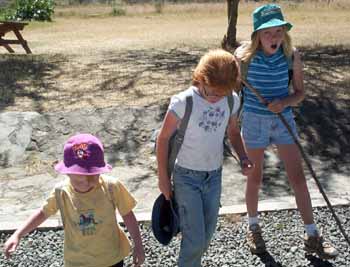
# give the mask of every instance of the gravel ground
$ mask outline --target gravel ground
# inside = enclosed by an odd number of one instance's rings
[[[338,229],[336,224],[327,208],[319,208],[314,210],[317,223],[327,240],[336,245],[340,253],[336,260],[328,261],[323,261],[314,256],[304,254],[302,241],[303,229],[299,213],[294,210],[261,213],[261,224],[264,230],[264,237],[267,242],[268,254],[259,256],[251,255],[245,244],[245,231],[247,226],[245,216],[234,214],[220,217],[215,235],[208,251],[203,258],[203,267],[216,267],[267,266],[304,267],[308,266],[321,267],[350,267],[350,258],[348,245]],[[0,257],[0,266],[15,266],[22,267],[26,266],[55,267],[63,266],[63,248],[62,244],[63,234],[62,230],[34,231],[23,239],[21,245],[11,259],[6,261],[2,253]],[[164,247],[157,242],[151,232],[149,223],[145,222],[140,225],[146,252],[146,261],[143,267],[156,266],[176,266],[177,255],[179,251],[180,238],[175,238],[169,246]],[[342,223],[344,228],[349,234],[350,226],[350,213],[349,206],[334,208]],[[8,238],[10,234],[2,232],[0,236],[1,245]],[[132,266],[128,257],[125,266]]]

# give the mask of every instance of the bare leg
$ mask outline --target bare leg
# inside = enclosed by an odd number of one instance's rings
[[[310,224],[314,223],[312,207],[310,196],[307,185],[302,165],[300,152],[295,144],[282,145],[277,146],[280,157],[284,164],[290,184],[294,191],[297,206],[301,214],[304,224]]]
[[[249,217],[253,217],[257,216],[258,202],[258,195],[262,179],[263,166],[264,156],[264,152],[265,148],[253,149],[248,149],[247,147],[247,150],[249,158],[255,165],[254,169],[251,175],[249,175],[247,181],[245,197],[246,197],[246,203],[248,214]]]

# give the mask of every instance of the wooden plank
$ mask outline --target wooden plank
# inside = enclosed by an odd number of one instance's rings
[[[6,34],[8,32],[12,31],[12,28],[7,25],[3,24],[0,24],[0,36],[2,36]]]
[[[12,21],[0,21],[1,24],[12,26],[23,29],[24,27],[24,26],[28,25],[28,22]]]
[[[21,43],[22,47],[23,47],[27,54],[31,54],[32,53],[28,45],[27,46],[27,41],[23,39],[22,35],[21,34],[18,29],[15,29],[14,32],[16,36]]]
[[[23,47],[27,54],[31,54],[32,53],[29,47],[27,42],[22,36],[20,32],[20,31],[24,29],[24,27],[29,24],[25,22],[7,21],[0,21],[0,42],[0,46],[4,46],[10,53],[14,53],[14,51],[10,46],[10,44],[19,44]],[[2,37],[7,33],[13,31],[17,38],[17,40],[5,39],[1,38]]]
[[[5,44],[1,45],[5,47],[5,50],[6,48],[9,53],[14,53],[15,51],[7,44]]]
[[[7,44],[5,45],[14,44],[20,44],[21,46],[22,42],[20,40],[8,39],[0,39],[0,45],[4,45]]]

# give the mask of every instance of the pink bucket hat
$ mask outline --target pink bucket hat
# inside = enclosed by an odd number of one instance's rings
[[[55,166],[56,171],[62,174],[92,175],[100,174],[111,171],[112,167],[104,162],[104,151],[103,146],[100,140],[96,137],[90,134],[77,134],[77,135],[70,137],[64,146],[64,159]]]

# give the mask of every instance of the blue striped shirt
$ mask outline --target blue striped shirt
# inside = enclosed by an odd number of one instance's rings
[[[248,67],[247,80],[267,101],[271,102],[276,99],[281,99],[285,98],[289,95],[288,82],[289,84],[288,67],[287,60],[283,52],[281,47],[274,55],[266,56],[260,49],[252,59]],[[248,88],[244,87],[243,91],[244,97],[243,110],[246,112],[251,112],[262,115],[271,115],[275,114],[268,110]],[[282,113],[285,114],[291,111],[291,107],[286,107]]]

